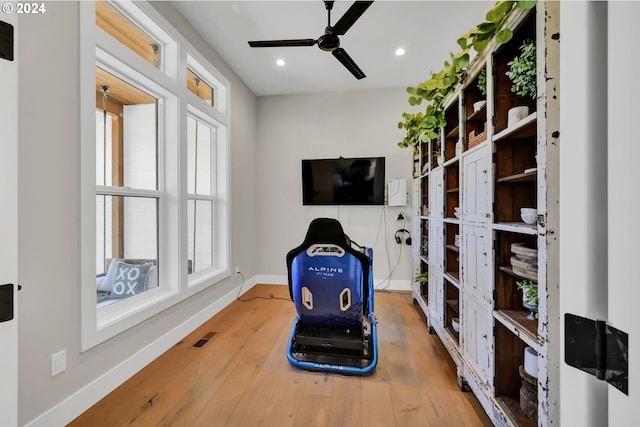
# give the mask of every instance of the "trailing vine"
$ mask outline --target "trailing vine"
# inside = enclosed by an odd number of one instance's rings
[[[479,53],[485,49],[494,37],[498,44],[503,44],[509,41],[513,35],[512,31],[505,26],[509,13],[516,7],[524,10],[533,8],[538,0],[528,0],[526,1],[499,1],[487,13],[485,17],[486,21],[481,23],[461,36],[457,42],[461,49],[457,54],[450,53],[450,60],[444,61],[444,68],[438,72],[432,72],[430,78],[414,87],[409,87],[405,90],[410,94],[408,101],[411,106],[421,105],[424,100],[430,103],[423,112],[411,113],[403,113],[404,122],[398,122],[398,128],[407,130],[405,137],[397,145],[403,148],[411,147],[416,149],[420,142],[426,142],[438,137],[437,129],[446,125],[444,114],[443,102],[455,89],[462,80],[465,72],[470,62],[470,53],[472,48]]]

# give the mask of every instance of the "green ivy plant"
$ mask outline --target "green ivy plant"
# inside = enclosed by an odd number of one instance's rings
[[[403,148],[412,147],[415,151],[420,142],[426,142],[437,138],[438,134],[437,129],[446,125],[443,103],[447,96],[452,93],[463,78],[470,61],[470,55],[471,49],[480,52],[485,49],[494,37],[497,43],[502,44],[508,42],[513,36],[512,31],[505,26],[509,14],[514,7],[522,9],[532,9],[538,0],[527,0],[525,1],[498,1],[486,15],[486,20],[460,37],[457,42],[461,49],[457,54],[450,53],[450,60],[444,62],[444,68],[440,71],[431,73],[430,78],[414,87],[408,87],[407,91],[410,95],[408,101],[411,106],[421,105],[423,101],[430,102],[425,111],[413,114],[403,113],[404,122],[398,122],[398,129],[407,129],[407,135],[397,145]]]
[[[486,95],[487,91],[487,84],[486,67],[483,67],[478,75],[477,86],[483,96]]]
[[[511,79],[512,83],[511,91],[522,96],[529,96],[535,100],[537,92],[536,75],[536,46],[535,42],[526,39],[519,48],[521,53],[508,63],[509,70],[504,73]]]

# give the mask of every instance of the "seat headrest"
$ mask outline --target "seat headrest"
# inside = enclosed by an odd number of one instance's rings
[[[344,232],[342,226],[338,220],[331,218],[315,218],[310,224],[305,239],[305,244],[320,243],[332,243],[344,248],[350,247],[350,243],[348,238]]]

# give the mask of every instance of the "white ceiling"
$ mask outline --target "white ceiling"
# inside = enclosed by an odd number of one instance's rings
[[[174,5],[190,23],[251,89],[258,96],[284,94],[342,91],[378,88],[412,86],[429,78],[430,72],[441,70],[445,60],[449,59],[449,53],[460,51],[456,41],[460,35],[482,22],[493,1],[375,1],[340,40],[342,46],[368,77],[358,81],[330,52],[325,52],[316,47],[288,47],[250,48],[247,41],[310,38],[316,39],[323,34],[328,21],[324,3],[319,0],[291,1],[173,1]],[[353,2],[349,1],[336,1],[331,14],[331,25],[335,24]],[[394,53],[399,46],[406,50],[405,56],[397,57]],[[283,68],[276,65],[278,57],[287,62]]]

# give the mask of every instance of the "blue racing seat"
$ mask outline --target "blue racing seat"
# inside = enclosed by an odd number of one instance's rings
[[[376,321],[373,312],[372,250],[355,244],[346,236],[338,220],[327,218],[318,218],[312,221],[302,244],[289,252],[286,257],[290,296],[294,303],[297,311],[287,351],[288,360],[295,366],[304,369],[330,371],[353,374],[367,374],[373,372],[377,363],[377,352]]]

